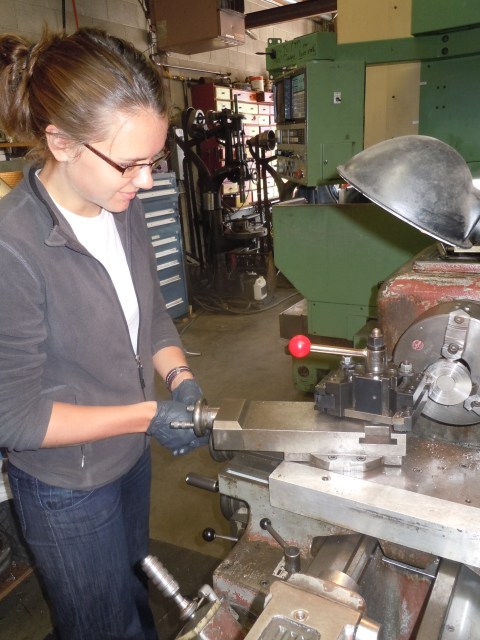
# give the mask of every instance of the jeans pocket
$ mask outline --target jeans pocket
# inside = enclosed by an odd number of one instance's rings
[[[37,480],[36,493],[39,505],[46,511],[63,511],[75,508],[83,502],[88,499],[88,497],[94,493],[94,490],[86,491],[82,491],[62,488],[48,485]]]

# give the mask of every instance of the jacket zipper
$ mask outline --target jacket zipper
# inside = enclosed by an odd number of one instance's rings
[[[145,388],[146,386],[143,373],[143,365],[139,354],[137,353],[135,357],[137,363],[137,367],[139,376],[140,384],[142,391],[143,396],[146,401]]]

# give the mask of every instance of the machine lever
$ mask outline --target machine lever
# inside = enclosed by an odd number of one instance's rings
[[[181,595],[179,585],[173,577],[159,560],[155,556],[149,555],[143,559],[141,564],[142,568],[146,574],[164,595],[173,599],[179,608],[181,619],[187,619],[193,616],[197,608],[197,604]]]
[[[264,517],[260,522],[260,527],[264,530],[268,531],[270,534],[282,548],[284,552],[285,570],[290,574],[296,573],[300,571],[300,551],[298,547],[287,544],[279,534],[272,527],[270,519]]]
[[[368,352],[366,348],[362,349],[351,347],[346,347],[326,345],[312,344],[308,337],[300,335],[292,337],[288,346],[290,353],[295,357],[302,358],[312,353],[319,353],[329,355],[335,355],[342,356],[367,358]]]
[[[205,490],[218,494],[219,488],[218,478],[211,478],[192,472],[187,474],[185,480],[186,484]]]
[[[221,539],[234,542],[238,542],[238,538],[231,536],[217,534],[215,530],[210,527],[208,527],[203,530],[202,534],[202,538],[207,542],[211,542],[216,539]]]
[[[362,349],[358,348],[315,344],[312,344],[308,337],[301,335],[297,335],[291,338],[288,347],[291,354],[297,358],[302,358],[312,353],[316,353],[330,355],[337,355],[346,358],[358,357],[366,360],[366,368],[368,372],[376,374],[383,373],[387,367],[387,356],[384,338],[382,331],[378,328],[374,328],[370,333],[367,340],[367,347]]]

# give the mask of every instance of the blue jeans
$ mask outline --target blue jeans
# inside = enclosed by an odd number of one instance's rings
[[[98,489],[86,491],[69,490],[47,485],[9,464],[8,471],[16,508],[25,538],[33,554],[51,604],[57,632],[62,640],[154,640],[158,639],[148,601],[148,583],[138,564],[148,553],[149,534],[148,529],[151,472],[149,448],[132,469],[120,479]]]

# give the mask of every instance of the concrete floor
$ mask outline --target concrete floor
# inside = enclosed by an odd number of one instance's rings
[[[193,369],[210,405],[219,406],[224,398],[240,397],[255,400],[310,400],[293,386],[290,359],[285,353],[285,341],[279,337],[279,313],[299,300],[300,296],[287,284],[276,290],[272,308],[248,315],[233,315],[196,312],[188,319],[177,323]],[[227,554],[231,543],[217,540],[211,543],[204,542],[201,536],[204,527],[212,527],[219,533],[229,534],[228,523],[220,512],[219,495],[188,486],[185,482],[186,474],[193,472],[215,478],[222,463],[213,462],[206,447],[176,458],[154,442],[153,447],[153,475],[151,509],[151,538],[154,543],[162,543],[165,556],[160,559],[173,575],[177,563],[169,564],[169,549],[180,548],[202,563],[202,557],[208,556],[203,565],[210,566],[209,558],[221,559]],[[50,629],[48,610],[34,577],[18,588],[0,603],[0,637],[11,640],[43,640]],[[181,584],[183,576],[174,575]],[[167,397],[165,390],[161,388],[160,393]]]

